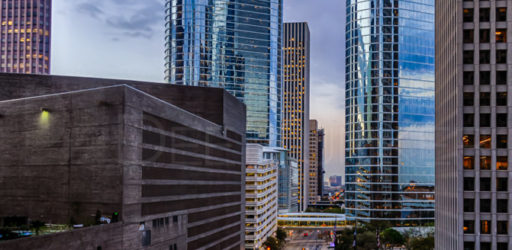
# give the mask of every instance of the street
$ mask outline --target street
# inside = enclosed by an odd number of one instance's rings
[[[290,231],[288,234],[287,242],[284,250],[294,250],[298,249],[311,250],[327,250],[330,244],[330,240],[320,239],[319,237],[322,233],[317,230],[293,230],[290,236]],[[331,238],[329,237],[323,237],[326,238]],[[304,235],[307,233],[307,236]]]

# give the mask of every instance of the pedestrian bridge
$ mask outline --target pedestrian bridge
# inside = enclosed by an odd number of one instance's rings
[[[315,229],[330,230],[339,229],[343,228],[347,226],[346,222],[346,218],[344,214],[330,213],[286,213],[278,215],[278,226],[287,229]]]

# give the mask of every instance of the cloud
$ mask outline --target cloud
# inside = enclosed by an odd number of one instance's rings
[[[104,14],[103,10],[100,9],[96,3],[92,2],[82,2],[84,3],[80,3],[74,8],[80,13],[82,13],[87,15],[91,17],[96,19],[100,18],[100,16]]]

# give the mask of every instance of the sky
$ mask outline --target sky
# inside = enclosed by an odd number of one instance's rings
[[[156,82],[164,82],[164,45],[165,25],[164,0],[53,0],[52,33],[52,74],[59,75],[79,76],[136,80]],[[345,0],[284,0],[284,22],[308,22],[311,34],[311,71],[310,118],[318,120],[321,127],[326,130],[325,154],[326,180],[331,175],[344,175],[344,30]]]

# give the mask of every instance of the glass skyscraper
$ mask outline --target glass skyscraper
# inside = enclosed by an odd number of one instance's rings
[[[247,105],[247,142],[256,143],[271,146],[281,146],[281,88],[282,84],[281,73],[281,37],[282,15],[282,0],[269,0],[265,1],[247,0],[166,0],[166,80],[173,84],[200,86],[220,87],[225,89]]]
[[[435,76],[434,58],[435,54],[434,13],[434,0],[409,1],[403,0],[347,0],[346,51],[346,187],[345,201],[348,219],[365,221],[384,220],[403,226],[421,224],[434,221],[434,138],[435,116],[434,82]]]

